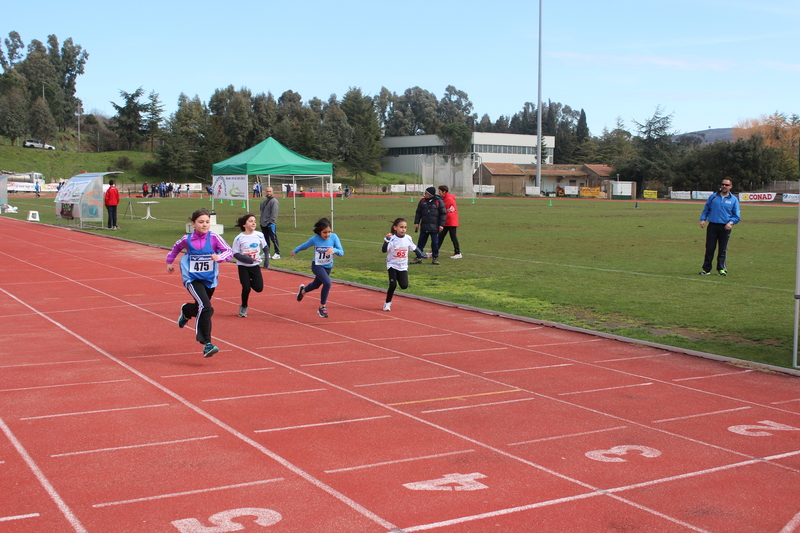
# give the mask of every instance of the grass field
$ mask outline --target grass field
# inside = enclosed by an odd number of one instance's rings
[[[449,260],[452,246],[448,238],[442,249],[440,266],[411,265],[409,293],[477,307],[571,325],[679,347],[778,366],[791,367],[798,207],[790,205],[742,205],[742,223],[734,228],[728,254],[729,277],[698,276],[704,252],[705,231],[698,226],[702,203],[637,202],[549,199],[459,199],[459,236],[464,260]],[[394,217],[405,217],[412,223],[417,199],[354,197],[335,201],[335,230],[345,246],[345,257],[337,258],[332,277],[377,287],[386,287],[385,258],[379,249]],[[209,199],[159,199],[152,211],[157,220],[141,220],[145,207],[134,203],[138,218],[122,218],[128,201],[124,197],[120,207],[120,229],[112,236],[170,247],[183,233],[188,216],[195,208],[212,206]],[[306,240],[316,219],[330,215],[330,199],[298,198],[295,230],[292,199],[282,199],[278,230],[284,259],[272,263],[277,267],[310,273],[308,252],[290,260],[290,249]],[[16,217],[25,219],[29,209],[39,209],[43,223],[54,223],[53,198],[10,197],[10,203],[21,208]],[[244,212],[242,203],[213,203],[228,242],[235,236],[234,219]],[[375,307],[379,309],[383,299],[376,297]]]

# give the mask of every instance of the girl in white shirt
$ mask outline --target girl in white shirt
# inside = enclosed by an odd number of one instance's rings
[[[398,284],[404,291],[408,286],[408,255],[418,249],[411,237],[406,233],[408,225],[406,220],[402,218],[397,218],[392,225],[391,233],[386,235],[382,247],[382,252],[387,254],[387,268],[389,279],[389,287],[383,307],[383,311],[390,311],[394,292]]]
[[[267,245],[265,238],[262,232],[255,230],[257,222],[255,215],[248,213],[238,219],[236,225],[242,232],[234,239],[232,247],[237,264],[239,279],[242,287],[241,298],[241,304],[238,317],[247,317],[249,298],[251,290],[258,293],[262,292],[264,285],[260,265],[263,259],[263,251]]]

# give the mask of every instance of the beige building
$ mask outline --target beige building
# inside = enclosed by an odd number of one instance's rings
[[[543,164],[541,170],[541,194],[557,193],[559,188],[572,187],[603,187],[603,182],[608,181],[614,174],[614,168],[606,165],[563,165]],[[536,164],[488,163],[484,162],[478,169],[475,176],[475,183],[494,186],[494,194],[507,193],[515,195],[524,195],[536,184]]]

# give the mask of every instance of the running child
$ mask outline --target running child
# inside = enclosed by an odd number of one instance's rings
[[[384,237],[384,242],[382,246],[382,252],[387,254],[386,262],[389,279],[389,287],[383,307],[383,311],[390,311],[393,295],[398,284],[402,290],[408,289],[408,254],[418,249],[411,236],[407,235],[407,220],[398,217],[392,224],[391,232]]]
[[[319,317],[328,318],[326,303],[331,286],[330,273],[334,263],[334,255],[344,256],[344,251],[338,236],[332,232],[330,219],[322,218],[315,225],[313,230],[315,235],[292,251],[291,256],[293,257],[300,251],[314,246],[314,255],[311,266],[315,279],[307,286],[301,284],[296,298],[299,303],[306,293],[315,290],[321,286],[320,306],[318,310]]]
[[[242,231],[235,238],[231,247],[235,256],[240,282],[242,287],[241,304],[238,317],[247,317],[249,297],[251,290],[261,294],[264,286],[260,265],[263,258],[263,251],[267,246],[264,234],[256,229],[256,216],[248,212],[238,219],[236,225]]]
[[[224,239],[214,232],[209,231],[211,222],[209,211],[203,208],[196,211],[189,217],[195,230],[191,234],[182,236],[175,244],[166,259],[168,273],[173,273],[175,269],[172,263],[181,251],[185,252],[180,262],[180,266],[183,283],[195,301],[181,305],[181,313],[178,320],[178,327],[183,328],[191,318],[196,317],[196,340],[204,345],[203,357],[211,357],[220,350],[211,341],[211,317],[214,311],[210,301],[218,282],[218,264],[232,258],[233,252]]]

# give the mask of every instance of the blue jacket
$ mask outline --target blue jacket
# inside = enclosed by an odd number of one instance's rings
[[[700,221],[707,220],[712,223],[726,224],[730,222],[735,225],[740,221],[739,199],[731,193],[725,198],[719,192],[715,192],[707,200],[700,217]]]

